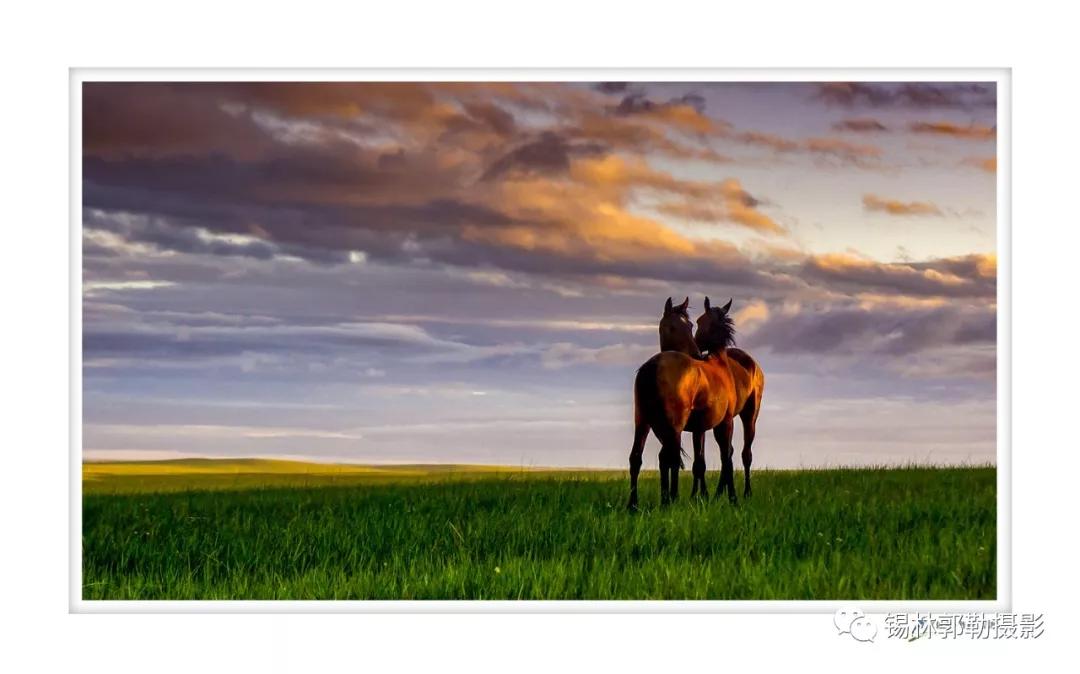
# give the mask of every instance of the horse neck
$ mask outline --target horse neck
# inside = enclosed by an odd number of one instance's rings
[[[661,332],[660,347],[661,351],[675,351],[683,353],[692,357],[701,359],[702,355],[692,337],[680,338],[665,338]]]

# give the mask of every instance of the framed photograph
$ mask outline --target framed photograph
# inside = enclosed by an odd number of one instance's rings
[[[73,449],[72,601],[76,611],[701,611],[996,610],[1008,600],[1008,348],[1008,75],[1005,70],[837,71],[516,71],[148,71],[75,70],[72,77],[76,314],[76,437]]]

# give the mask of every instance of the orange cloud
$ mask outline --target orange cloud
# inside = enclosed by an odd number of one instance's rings
[[[939,216],[943,214],[938,206],[929,202],[905,202],[883,198],[873,194],[867,194],[863,196],[863,207],[868,211],[884,212],[893,215],[932,215]]]
[[[972,140],[986,140],[993,139],[996,135],[996,127],[973,124],[966,127],[947,122],[916,122],[911,125],[911,130],[916,133],[943,135]]]
[[[805,146],[808,151],[815,153],[826,154],[854,158],[877,158],[881,156],[882,152],[880,148],[873,145],[852,143],[841,139],[840,138],[811,138],[805,141]]]
[[[792,138],[754,131],[739,132],[702,114],[703,99],[690,97],[639,106],[617,115],[597,92],[578,86],[550,84],[327,84],[279,85],[225,83],[200,85],[90,85],[84,95],[84,203],[91,209],[139,211],[150,198],[155,206],[145,223],[124,230],[130,241],[177,251],[216,248],[233,255],[239,247],[179,237],[170,229],[192,220],[216,237],[250,231],[261,245],[243,245],[245,255],[282,253],[333,263],[361,250],[369,260],[412,258],[458,266],[610,279],[685,279],[812,292],[799,272],[808,267],[826,287],[860,278],[882,292],[918,282],[917,294],[936,293],[942,287],[966,288],[972,278],[993,280],[993,262],[965,260],[919,268],[859,266],[825,258],[811,264],[801,251],[758,241],[736,245],[693,237],[667,224],[665,216],[706,223],[730,223],[761,234],[780,235],[786,231],[738,179],[694,180],[658,168],[657,159],[728,160],[710,145],[726,142],[855,163],[879,159],[881,148],[834,137]],[[896,214],[941,214],[933,204],[896,202],[867,194],[866,208]]]
[[[965,159],[963,163],[990,173],[996,173],[997,167],[997,162],[996,157],[970,157]]]
[[[787,230],[757,208],[761,203],[745,190],[739,180],[729,178],[719,182],[694,181],[678,179],[668,173],[652,169],[643,160],[630,160],[614,155],[601,158],[589,158],[575,161],[569,173],[576,180],[612,195],[621,200],[627,200],[629,190],[644,189],[683,197],[678,201],[667,201],[656,207],[660,212],[684,219],[705,222],[732,222],[764,233],[781,234]]]
[[[996,292],[996,256],[978,254],[952,258],[945,258],[916,263],[881,263],[868,258],[841,253],[811,256],[803,266],[803,278],[815,278],[856,287],[864,293],[876,288],[917,296],[978,297],[993,297]]]

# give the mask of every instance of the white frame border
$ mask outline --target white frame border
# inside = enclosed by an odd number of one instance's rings
[[[69,404],[70,435],[69,458],[69,613],[606,613],[720,613],[795,614],[832,613],[841,607],[856,604],[868,613],[909,612],[1000,612],[1012,609],[1012,385],[1011,167],[1011,68],[579,68],[374,68],[284,69],[262,68],[73,68],[69,70]],[[228,81],[232,80],[263,81],[622,81],[686,82],[731,81],[972,81],[996,83],[997,89],[997,361],[997,598],[993,600],[958,601],[641,600],[567,601],[499,600],[392,600],[261,600],[133,601],[83,600],[82,595],[82,191],[82,83],[97,81]]]

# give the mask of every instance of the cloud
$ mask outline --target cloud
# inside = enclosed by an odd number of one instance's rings
[[[587,348],[577,344],[561,342],[553,344],[541,353],[541,364],[548,369],[561,369],[583,365],[626,366],[626,367],[639,365],[659,351],[657,346],[648,346],[619,343],[596,348]]]
[[[993,345],[996,341],[996,312],[991,308],[951,304],[934,307],[903,307],[894,305],[811,307],[769,313],[767,319],[749,334],[746,344],[784,354],[832,354],[876,358],[884,363],[891,359],[948,347],[967,347]]]
[[[626,82],[602,82],[594,85],[596,90],[606,94],[620,94],[627,91],[630,85]]]
[[[860,133],[871,132],[884,132],[889,130],[882,122],[872,118],[850,118],[835,122],[832,126],[833,130]]]
[[[700,95],[691,93],[662,102],[652,100],[642,93],[635,92],[624,96],[618,105],[611,108],[612,114],[619,117],[642,116],[672,125],[682,131],[700,134],[709,134],[716,133],[724,129],[727,125],[705,115],[705,99]]]
[[[541,134],[539,138],[527,142],[517,147],[501,157],[486,170],[482,177],[485,181],[499,178],[509,173],[527,174],[566,174],[569,170],[572,156],[604,155],[606,151],[605,146],[595,143],[572,143],[558,133],[547,131]]]
[[[770,315],[768,304],[760,300],[755,300],[749,303],[741,304],[737,309],[733,315],[736,324],[740,330],[751,332],[769,319]]]
[[[996,106],[996,86],[992,83],[875,83],[853,82],[829,82],[818,85],[813,97],[830,105],[845,107],[928,109],[942,108],[947,109],[958,109],[991,108]]]
[[[745,131],[731,135],[732,139],[742,144],[766,148],[778,153],[801,153],[815,157],[839,161],[844,164],[859,166],[874,166],[884,153],[880,147],[871,144],[850,142],[841,138],[825,137],[814,137],[806,139],[794,139],[774,134],[752,131]]]
[[[865,211],[886,213],[892,215],[940,216],[944,214],[938,206],[930,202],[923,202],[917,201],[907,202],[891,199],[883,198],[873,194],[865,194],[862,199]]]
[[[480,346],[438,338],[418,326],[404,324],[368,322],[321,324],[176,325],[165,322],[99,322],[83,330],[83,349],[87,359],[115,357],[136,358],[152,361],[228,356],[252,356],[307,353],[315,356],[327,352],[343,353],[350,349],[363,349],[409,351],[419,357],[445,356],[461,359],[482,358],[492,354],[491,350]]]
[[[940,135],[969,140],[992,140],[996,135],[996,127],[982,125],[973,123],[967,126],[962,126],[948,122],[916,122],[909,125],[913,133]]]
[[[779,226],[731,183],[685,180],[647,166],[642,154],[653,151],[702,158],[714,157],[708,147],[686,145],[677,135],[714,124],[702,115],[702,100],[690,94],[658,104],[640,98],[612,117],[588,90],[553,86],[350,85],[292,85],[281,87],[230,83],[173,87],[139,85],[88,90],[87,125],[110,130],[90,134],[84,161],[84,196],[88,225],[161,250],[268,260],[287,256],[329,264],[345,264],[361,255],[368,261],[433,260],[456,265],[484,264],[531,273],[538,266],[573,273],[627,271],[628,263],[694,249],[694,244],[660,224],[632,211],[641,192],[667,195],[674,207],[710,207],[729,221],[762,230],[779,231]],[[167,134],[142,133],[137,114],[142,94],[159,95],[166,103],[150,112],[167,128],[181,124],[167,103],[174,102],[199,119],[200,142],[177,143]],[[556,115],[547,130],[523,129],[514,113],[524,109]],[[548,260],[524,261],[524,250]],[[139,132],[131,138],[122,134],[129,124]],[[696,267],[706,267],[705,248]],[[248,135],[252,142],[231,143]]]
[[[821,155],[826,155],[846,160],[852,163],[859,163],[869,159],[879,159],[883,154],[881,148],[873,145],[854,143],[841,139],[823,137],[825,138],[810,138],[804,142],[805,149],[809,152]]]
[[[93,296],[103,291],[149,290],[160,288],[175,287],[176,283],[169,281],[145,279],[147,280],[96,280],[84,282],[83,287],[84,295]]]
[[[865,278],[878,293],[985,293],[984,280],[956,277],[936,269],[859,266],[806,256],[795,247],[751,240],[738,245],[668,224],[668,218],[730,225],[779,238],[789,234],[772,211],[777,206],[730,170],[711,143],[733,143],[859,166],[875,165],[884,153],[876,146],[832,137],[792,138],[736,129],[704,114],[704,99],[693,94],[660,98],[622,92],[618,105],[595,88],[549,84],[291,84],[280,88],[263,83],[127,85],[88,89],[85,123],[96,129],[84,150],[84,220],[88,233],[85,262],[103,280],[126,259],[137,256],[145,270],[168,268],[175,278],[227,278],[254,273],[254,263],[278,264],[297,259],[325,266],[395,265],[484,271],[487,280],[572,297],[601,288],[639,294],[656,282],[730,286],[757,293],[827,293],[857,291],[856,279]],[[673,158],[711,162],[711,179],[694,179],[667,169],[663,161]],[[165,101],[149,112],[166,129],[175,129],[184,142],[147,128],[139,118],[143,97],[153,94]],[[182,115],[199,122],[187,129]]]
[[[989,299],[996,296],[996,258],[992,255],[974,255],[938,259],[916,263],[883,263],[848,254],[813,255],[799,268],[800,279],[827,283],[832,288],[860,292],[875,290],[920,297],[977,297]]]
[[[723,97],[747,85],[484,83],[252,83],[89,84],[84,99],[83,269],[84,375],[88,446],[268,454],[332,447],[334,456],[515,461],[492,428],[512,429],[519,440],[539,435],[528,460],[549,460],[553,427],[577,436],[585,422],[616,430],[592,444],[596,463],[604,464],[625,428],[631,391],[629,372],[656,351],[656,324],[665,296],[734,296],[740,338],[770,374],[772,423],[799,447],[808,426],[796,411],[841,389],[859,400],[916,396],[932,414],[955,417],[957,406],[938,402],[992,393],[996,259],[980,255],[887,264],[858,254],[818,255],[814,216],[784,168],[884,167],[899,138],[873,135],[874,124],[829,127],[834,120],[877,120],[893,132],[937,114],[855,109],[837,114],[805,109],[807,84],[784,86],[747,104],[776,106],[758,131],[721,120]],[[829,418],[858,419],[861,436],[827,433],[823,447],[844,436],[861,448],[880,441],[882,424],[857,402],[840,401]],[[178,427],[271,429],[269,433],[177,434],[105,433],[110,424]],[[413,423],[417,396],[435,404],[423,429]],[[416,443],[415,432],[443,438],[432,456]],[[206,402],[207,390],[234,404],[231,408]],[[469,427],[446,445],[446,428]],[[314,429],[317,434],[291,436],[281,430]],[[955,428],[942,423],[921,437]],[[362,442],[333,434],[362,434]]]
[[[989,173],[996,173],[997,169],[997,158],[992,156],[993,157],[969,157],[964,159],[963,164],[974,167]]]
[[[761,202],[746,191],[737,179],[730,179],[720,182],[712,198],[689,201],[661,203],[657,208],[661,213],[688,220],[702,222],[732,222],[763,233],[772,234],[784,234],[787,230],[770,217],[758,209]]]

